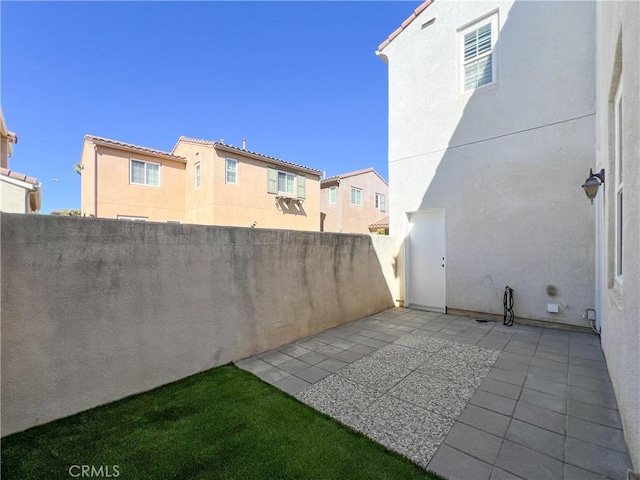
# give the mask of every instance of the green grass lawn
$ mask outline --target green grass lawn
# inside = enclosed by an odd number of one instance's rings
[[[120,479],[386,479],[439,478],[426,472],[408,460],[303,404],[252,375],[233,366],[223,366],[159,388],[16,434],[2,439],[2,479],[69,479],[80,475],[80,467],[69,468],[73,465],[103,466],[103,478],[115,478],[116,470]]]

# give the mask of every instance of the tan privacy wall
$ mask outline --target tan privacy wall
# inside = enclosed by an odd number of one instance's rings
[[[263,351],[393,306],[392,298],[370,236],[227,227],[125,222],[114,220],[1,214],[1,312],[2,436],[142,391]]]

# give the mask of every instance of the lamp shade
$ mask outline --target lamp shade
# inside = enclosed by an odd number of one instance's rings
[[[581,187],[584,189],[586,195],[591,201],[593,204],[593,200],[596,196],[601,183],[599,179],[595,176],[590,176]]]

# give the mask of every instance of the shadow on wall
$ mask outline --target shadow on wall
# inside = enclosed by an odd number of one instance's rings
[[[299,200],[290,198],[283,197],[279,197],[276,201],[276,207],[284,214],[297,215],[307,216],[306,212],[303,207],[303,202]]]
[[[416,178],[426,179],[427,184],[421,199],[414,195],[416,210],[445,209],[446,265],[446,304],[448,308],[498,314],[502,314],[502,297],[506,284],[515,289],[516,316],[587,326],[581,315],[594,304],[593,212],[580,187],[594,160],[593,130],[594,126],[593,37],[591,27],[595,21],[595,6],[586,2],[515,2],[509,11],[493,48],[494,82],[464,95],[461,84],[451,101],[420,106],[430,117],[455,122],[455,109],[461,100],[466,102],[450,137],[433,135],[413,144],[418,151],[408,152],[405,158],[390,160],[396,192],[409,187]],[[403,279],[405,252],[409,246],[408,232],[404,231],[398,254]],[[547,303],[560,304],[559,314],[547,313]],[[444,131],[442,125],[426,125],[423,131]],[[547,285],[556,286],[557,296],[551,298],[546,292]],[[421,34],[437,35],[437,22]]]
[[[6,435],[136,393],[315,334],[320,331],[391,308],[394,303],[370,236],[233,227],[151,223],[67,217],[0,214],[2,331],[1,343],[2,379],[2,435]]]

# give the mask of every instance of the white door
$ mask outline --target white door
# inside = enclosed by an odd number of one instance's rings
[[[409,305],[424,309],[445,312],[445,214],[444,210],[431,210],[409,214],[409,227],[407,265],[407,280],[406,289]]]

